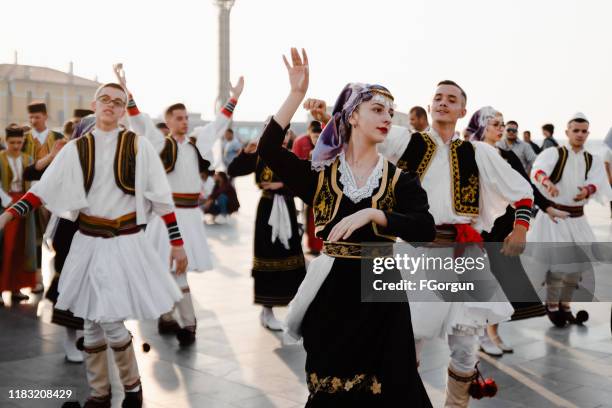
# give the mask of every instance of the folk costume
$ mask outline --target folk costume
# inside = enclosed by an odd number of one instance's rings
[[[252,273],[254,281],[254,303],[265,307],[286,306],[293,298],[306,273],[305,264],[298,227],[294,196],[286,187],[274,190],[265,190],[261,183],[282,181],[264,162],[257,153],[247,153],[243,151],[231,162],[228,168],[229,177],[238,177],[254,173],[257,186],[261,189],[261,195],[257,208],[255,224]]]
[[[454,257],[453,243],[483,242],[479,231],[490,231],[496,219],[504,213],[510,203],[515,209],[515,222],[529,226],[533,195],[530,184],[511,168],[494,147],[482,142],[464,142],[456,135],[446,144],[433,127],[429,132],[409,133],[406,129],[394,126],[385,141],[379,145],[379,151],[389,160],[405,171],[417,173],[426,192],[437,229],[436,242],[441,246],[427,250],[429,257]],[[455,302],[432,301],[428,302],[411,302],[415,337],[421,341],[438,336],[447,339],[451,350],[451,358],[446,393],[446,406],[466,407],[469,402],[469,386],[475,375],[477,335],[482,335],[487,324],[494,324],[509,319],[513,312],[512,306],[503,298],[499,301]],[[466,249],[466,256],[476,257],[483,256],[483,251],[475,245]]]
[[[201,184],[200,173],[207,171],[210,163],[202,158],[211,151],[214,143],[224,135],[229,126],[237,100],[232,98],[223,107],[213,122],[193,130],[190,138],[178,141],[170,135],[165,137],[149,117],[139,111],[133,99],[129,100],[128,109],[130,125],[136,133],[144,135],[152,144],[162,160],[176,209],[177,221],[182,233],[188,260],[188,271],[202,272],[212,269],[212,257],[207,240],[201,211],[198,206]],[[171,313],[165,314],[159,321],[159,333],[177,332],[177,337],[183,346],[195,342],[196,320],[195,313],[186,274],[176,276],[172,269],[171,271],[183,293],[183,298],[176,306],[183,325],[179,328]],[[169,259],[170,249],[163,221],[160,217],[155,217],[147,227],[146,236],[163,259]]]
[[[105,131],[95,128],[92,132],[68,143],[48,167],[40,181],[19,201],[8,210],[15,216],[23,216],[44,204],[51,212],[78,221],[79,231],[75,234],[60,278],[57,308],[72,311],[75,316],[85,319],[84,329],[84,345],[87,376],[91,391],[87,407],[110,407],[110,384],[106,357],[108,345],[113,349],[114,359],[126,394],[124,402],[128,406],[140,406],[142,402],[139,373],[130,334],[122,322],[127,319],[155,319],[172,308],[173,304],[181,298],[181,292],[167,272],[166,261],[160,258],[141,230],[154,213],[164,217],[168,228],[169,238],[174,245],[183,245],[173,210],[172,196],[159,157],[148,140],[124,129]]]
[[[528,236],[529,242],[550,243],[572,243],[581,244],[574,247],[565,247],[561,252],[556,248],[542,248],[531,267],[535,272],[536,284],[540,285],[545,283],[547,287],[546,301],[550,312],[558,312],[564,315],[568,321],[572,318],[569,306],[572,296],[584,273],[592,267],[590,262],[581,262],[583,250],[590,259],[595,259],[586,244],[596,242],[596,238],[584,214],[584,205],[592,198],[605,205],[610,201],[612,194],[603,162],[599,157],[582,148],[576,151],[568,145],[543,150],[534,163],[531,173],[531,179],[545,197],[552,202],[555,208],[570,213],[569,217],[556,223],[540,211],[536,216],[533,227]],[[542,184],[551,181],[560,192],[553,198]],[[588,196],[579,202],[573,199],[584,187],[588,189]],[[583,114],[577,113],[571,120],[581,119],[587,121]],[[559,303],[564,307],[560,311],[552,305]],[[569,260],[565,256],[574,251],[574,258]],[[555,321],[554,315],[551,320]]]
[[[334,117],[319,137],[311,162],[299,159],[281,146],[285,131],[271,118],[260,139],[258,151],[262,159],[296,195],[313,207],[317,236],[325,240],[334,226],[345,217],[365,208],[375,208],[384,211],[388,225],[384,228],[371,223],[354,231],[349,239],[336,242],[325,241],[322,254],[309,264],[307,275],[290,305],[286,323],[286,334],[296,339],[302,338],[306,354],[306,370],[309,398],[306,407],[432,407],[418,372],[409,305],[402,291],[403,302],[361,302],[361,263],[367,260],[366,248],[376,247],[381,254],[391,254],[397,237],[407,241],[430,241],[434,236],[434,222],[428,211],[427,197],[416,176],[401,171],[382,156],[364,185],[359,189],[344,155],[349,115],[363,102],[374,98],[387,106],[393,98],[384,87],[376,85],[348,84],[334,106]]]
[[[0,294],[4,291],[11,291],[14,296],[19,294],[20,288],[33,288],[36,284],[37,255],[36,250],[36,229],[34,216],[29,214],[26,218],[11,220],[0,235],[2,248],[0,268]],[[17,157],[11,157],[5,149],[0,152],[0,196],[2,207],[7,208],[21,198],[31,186],[33,159],[23,152]],[[23,129],[8,127],[6,131],[6,137],[23,137]]]

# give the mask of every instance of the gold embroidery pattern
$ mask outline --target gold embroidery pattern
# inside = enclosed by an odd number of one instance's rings
[[[320,172],[317,189],[313,201],[315,232],[317,234],[324,229],[327,224],[333,220],[337,213],[343,194],[337,184],[337,170],[339,159],[332,165],[330,175],[325,170]]]
[[[478,190],[478,179],[475,175],[471,175],[469,179],[469,185],[461,188],[461,198],[463,202],[475,204]]]
[[[382,243],[378,244],[372,243],[367,243],[359,244],[347,242],[334,242],[324,241],[323,252],[329,256],[340,258],[365,259],[375,258],[389,256],[393,256],[393,246],[387,243]]]
[[[126,194],[135,195],[135,173],[137,149],[137,136],[132,132],[127,130],[120,133],[117,140],[117,149],[115,157],[115,177],[119,188]]]
[[[355,375],[353,378],[342,378],[329,376],[321,378],[318,377],[316,373],[310,373],[308,376],[307,384],[310,395],[309,398],[320,392],[332,394],[343,392],[352,392],[359,391],[371,393],[375,395],[378,395],[382,393],[382,385],[374,375],[360,374]]]
[[[462,141],[457,139],[450,144],[450,165],[452,184],[454,208],[457,215],[474,216],[478,215],[479,211],[478,204],[476,201],[479,181],[477,176],[473,175],[468,179],[469,185],[461,189],[459,163],[457,151],[458,147],[462,144]],[[465,197],[473,200],[464,200]]]
[[[437,148],[436,143],[426,133],[422,132],[418,134],[420,134],[427,146],[422,159],[419,164],[415,170],[421,182],[428,168],[431,163]],[[408,162],[405,160],[399,160],[396,165],[398,167],[403,170],[408,170]]]
[[[265,166],[261,174],[261,182],[272,182],[273,177],[273,173],[271,169],[267,166]]]
[[[305,263],[303,255],[294,255],[286,258],[276,259],[271,259],[254,257],[253,262],[253,270],[260,271],[276,271],[291,270],[299,268],[304,267]]]
[[[84,179],[84,187],[86,192],[89,191],[93,181],[95,164],[95,140],[92,134],[88,132],[88,134],[76,140],[76,144]]]

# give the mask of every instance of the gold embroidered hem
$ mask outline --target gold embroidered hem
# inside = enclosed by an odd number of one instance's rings
[[[279,259],[267,258],[262,258],[254,257],[253,262],[253,270],[258,271],[276,271],[291,270],[299,268],[304,266],[305,264],[303,255],[300,254]]]
[[[341,258],[365,259],[389,256],[393,256],[393,245],[388,243],[367,243],[359,244],[347,242],[333,242],[325,241],[322,252],[332,257]]]
[[[315,394],[320,392],[332,394],[343,392],[364,392],[376,395],[382,393],[382,385],[374,375],[362,374],[358,374],[351,378],[342,378],[329,376],[321,378],[318,377],[316,373],[308,373],[307,385],[310,394],[309,398],[312,398]]]

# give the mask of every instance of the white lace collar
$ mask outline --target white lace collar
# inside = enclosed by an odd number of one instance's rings
[[[365,198],[371,197],[373,192],[380,184],[380,180],[382,176],[384,160],[381,154],[377,163],[364,185],[360,188],[358,188],[350,167],[346,161],[344,151],[339,156],[340,163],[338,167],[340,174],[340,181],[343,186],[343,194],[349,198],[353,203],[357,203]]]

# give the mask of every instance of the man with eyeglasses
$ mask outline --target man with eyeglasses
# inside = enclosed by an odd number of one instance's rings
[[[143,399],[139,372],[131,336],[123,321],[129,319],[144,320],[157,318],[171,309],[181,298],[181,291],[167,271],[167,262],[175,263],[178,275],[185,272],[187,260],[180,231],[177,224],[171,192],[162,164],[154,148],[147,139],[119,127],[119,122],[126,114],[128,95],[118,83],[106,83],[96,90],[92,108],[95,112],[95,127],[85,135],[66,144],[35,186],[0,216],[0,231],[12,218],[21,217],[44,204],[50,211],[78,222],[79,231],[74,235],[60,278],[56,308],[69,311],[84,319],[84,340],[82,344],[85,353],[86,373],[91,392],[85,408],[111,408],[111,387],[107,354],[108,344],[113,350],[114,359],[125,394],[122,408],[142,407]],[[141,227],[149,222],[154,214],[161,216],[165,222],[172,247],[169,258],[162,260],[145,236]]]
[[[514,152],[520,160],[526,172],[530,171],[531,167],[537,156],[529,144],[521,141],[518,137],[518,122],[511,120],[506,123],[506,125],[503,139],[496,143],[497,147]]]

